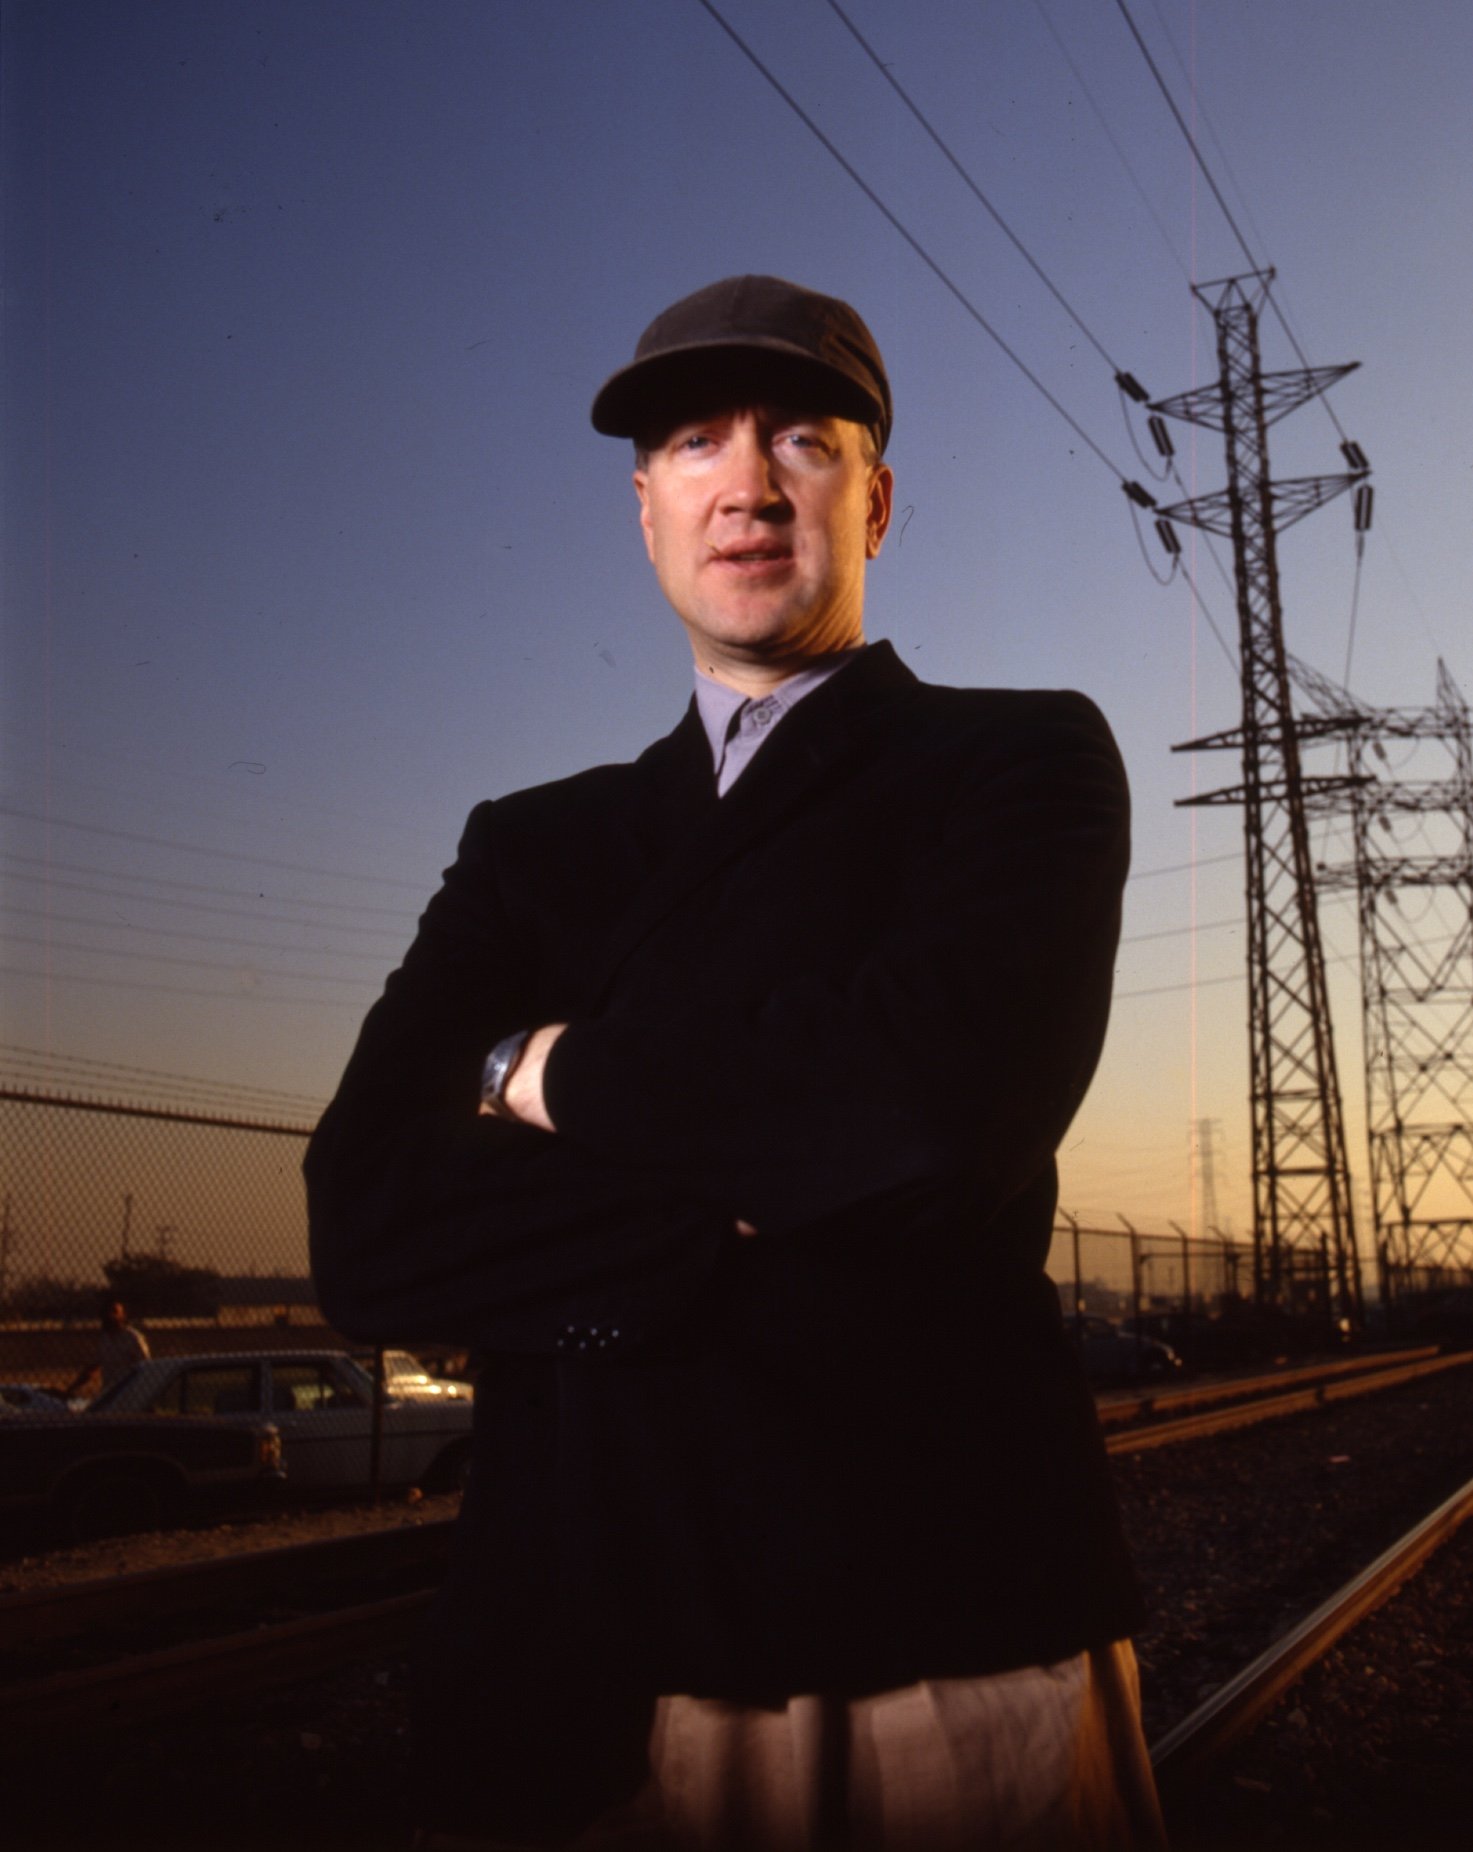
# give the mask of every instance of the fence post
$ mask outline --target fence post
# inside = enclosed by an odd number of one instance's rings
[[[1221,1246],[1223,1262],[1223,1286],[1219,1298],[1231,1297],[1236,1298],[1238,1292],[1236,1243],[1215,1224],[1209,1227]]]
[[[1076,1340],[1082,1342],[1084,1313],[1083,1308],[1080,1237],[1080,1229],[1077,1217],[1066,1212],[1062,1212],[1070,1227],[1073,1265],[1073,1303],[1072,1322]]]
[[[1182,1301],[1182,1313],[1184,1319],[1189,1318],[1191,1311],[1191,1292],[1189,1238],[1186,1231],[1176,1221],[1170,1221],[1169,1226],[1176,1230],[1180,1238],[1181,1245],[1183,1276]]]
[[[1142,1313],[1141,1302],[1141,1267],[1138,1233],[1130,1222],[1120,1213],[1116,1213],[1129,1235],[1131,1284],[1132,1322],[1135,1342],[1137,1374],[1139,1370],[1142,1341],[1141,1324]]]
[[[372,1505],[378,1506],[382,1499],[382,1466],[385,1390],[386,1377],[384,1346],[375,1345],[373,1357],[373,1396],[370,1444],[370,1493]]]

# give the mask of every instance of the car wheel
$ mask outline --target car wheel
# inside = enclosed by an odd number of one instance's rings
[[[464,1491],[469,1481],[472,1461],[472,1445],[467,1439],[447,1446],[436,1459],[425,1477],[423,1489],[429,1492]]]
[[[63,1500],[64,1524],[70,1539],[80,1542],[102,1537],[160,1529],[166,1523],[172,1501],[167,1487],[154,1476],[135,1471],[118,1469],[90,1474],[67,1489]]]

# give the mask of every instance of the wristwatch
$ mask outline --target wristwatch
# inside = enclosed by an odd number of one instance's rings
[[[522,1029],[502,1038],[492,1049],[486,1058],[482,1072],[481,1101],[491,1112],[514,1117],[505,1103],[505,1091],[519,1063],[532,1032],[530,1029]]]

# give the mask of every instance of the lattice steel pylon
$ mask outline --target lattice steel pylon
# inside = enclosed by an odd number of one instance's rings
[[[1306,780],[1301,768],[1284,642],[1275,534],[1364,478],[1363,457],[1349,445],[1350,474],[1273,482],[1269,472],[1267,428],[1354,369],[1346,365],[1263,374],[1259,354],[1259,312],[1274,273],[1268,270],[1193,286],[1214,317],[1220,371],[1215,384],[1153,403],[1152,411],[1223,431],[1229,480],[1226,489],[1160,510],[1163,520],[1178,520],[1227,536],[1233,541],[1243,706],[1241,726],[1184,744],[1176,750],[1240,749],[1242,783],[1182,801],[1202,805],[1243,804],[1245,833],[1255,1294],[1261,1304],[1300,1307],[1307,1275],[1336,1303],[1321,1305],[1357,1327],[1364,1321],[1343,1117],[1317,912],[1305,801],[1326,780]]]
[[[1378,1269],[1383,1302],[1390,1312],[1403,1293],[1468,1275],[1473,1266],[1473,716],[1443,661],[1438,663],[1435,702],[1427,709],[1375,709],[1359,701],[1306,665],[1290,657],[1290,676],[1313,710],[1299,721],[1300,737],[1343,741],[1348,751],[1349,789],[1319,800],[1328,813],[1350,816],[1354,860],[1317,870],[1320,891],[1355,891],[1359,924],[1367,1125]]]

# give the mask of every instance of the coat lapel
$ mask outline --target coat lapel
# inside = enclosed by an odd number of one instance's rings
[[[611,929],[596,989],[602,995],[630,955],[703,884],[755,841],[767,836],[837,776],[872,738],[871,724],[878,710],[911,693],[918,685],[887,643],[877,643],[801,702],[774,732],[725,798],[716,800],[708,746],[694,702],[677,729],[649,750],[640,763],[650,781],[653,806],[671,835],[659,867]]]

